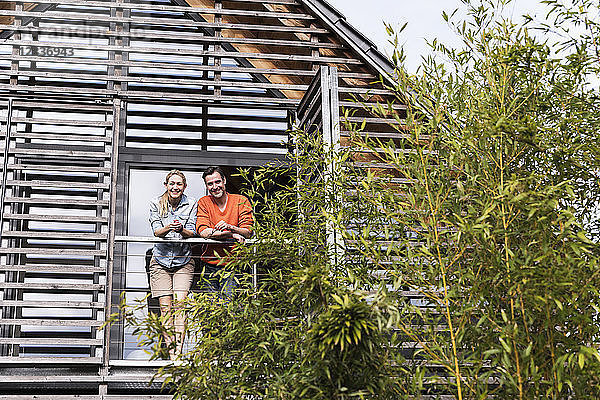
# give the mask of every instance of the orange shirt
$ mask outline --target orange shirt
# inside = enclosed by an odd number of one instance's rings
[[[229,224],[242,228],[252,229],[253,220],[252,209],[249,201],[245,196],[228,193],[226,206],[224,211],[220,211],[212,196],[204,196],[198,202],[196,225],[196,231],[200,234],[205,228],[213,228],[218,222],[222,220]],[[203,261],[207,262],[214,265],[218,264],[220,260],[232,246],[215,245],[208,245],[202,257]]]

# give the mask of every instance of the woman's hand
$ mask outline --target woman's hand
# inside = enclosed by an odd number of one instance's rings
[[[168,233],[172,231],[177,232],[183,232],[183,226],[179,221],[175,220],[174,222],[154,231],[154,235],[157,237],[165,237]],[[192,233],[190,236],[193,236],[193,231]]]
[[[183,229],[183,225],[178,220],[174,220],[171,224],[168,225],[170,231],[181,232]]]

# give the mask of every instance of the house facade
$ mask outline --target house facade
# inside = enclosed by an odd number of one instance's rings
[[[171,398],[156,385],[147,385],[159,363],[140,358],[134,338],[118,323],[110,329],[100,329],[123,295],[134,300],[148,292],[143,265],[144,234],[138,218],[146,205],[143,194],[152,180],[159,184],[165,172],[176,167],[197,178],[206,165],[221,165],[230,173],[241,167],[255,167],[284,158],[291,147],[287,133],[293,124],[311,125],[343,146],[349,134],[342,122],[360,123],[366,118],[365,132],[383,139],[395,139],[399,133],[388,125],[391,121],[365,115],[363,106],[387,101],[393,93],[372,83],[394,72],[392,64],[335,9],[323,0],[42,0],[0,2],[0,129],[3,151],[0,218],[0,395],[45,398]],[[344,108],[351,111],[340,123]]]

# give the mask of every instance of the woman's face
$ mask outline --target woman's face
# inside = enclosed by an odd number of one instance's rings
[[[175,200],[179,200],[181,197],[186,187],[182,177],[178,175],[172,175],[168,180],[165,186],[170,199]]]

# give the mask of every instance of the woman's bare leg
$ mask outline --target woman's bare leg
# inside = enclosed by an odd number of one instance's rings
[[[185,314],[183,310],[183,302],[187,295],[187,291],[175,291],[174,294],[173,308],[174,320],[174,325],[176,345],[176,354],[178,355],[182,354],[183,346],[185,338],[186,325],[186,321]]]
[[[171,295],[167,295],[159,297],[159,302],[161,313],[161,318],[163,316],[166,330],[162,333],[167,347],[169,351],[169,356],[171,360],[175,360],[175,350],[172,346],[172,343],[175,338],[171,336],[169,331],[173,328],[173,303]]]

